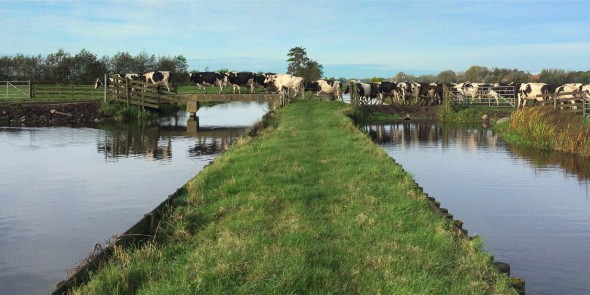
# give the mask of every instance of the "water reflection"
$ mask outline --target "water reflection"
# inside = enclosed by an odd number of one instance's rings
[[[104,138],[97,138],[97,148],[98,152],[102,153],[107,161],[115,161],[121,157],[141,157],[147,160],[160,160],[169,161],[172,157],[172,144],[173,138],[186,137],[194,139],[194,143],[189,148],[187,152],[191,156],[213,155],[225,150],[238,138],[244,135],[250,129],[243,127],[231,127],[227,128],[217,127],[199,127],[197,120],[191,119],[191,121],[186,122],[186,126],[179,125],[157,126],[142,124],[108,124],[100,127],[104,130]]]
[[[407,122],[398,124],[372,125],[361,127],[394,159],[412,173],[419,184],[431,195],[435,197],[459,219],[463,220],[470,233],[482,236],[486,242],[486,247],[498,260],[510,263],[513,275],[524,277],[526,281],[527,294],[590,294],[587,266],[590,265],[590,253],[584,245],[590,244],[590,217],[589,178],[590,164],[587,159],[559,153],[506,145],[494,131],[481,126],[461,127],[424,123]]]
[[[444,149],[453,146],[458,147],[466,151],[475,151],[484,146],[486,150],[507,149],[517,158],[526,160],[534,167],[540,169],[559,167],[569,174],[575,175],[580,182],[590,179],[590,161],[574,155],[545,150],[534,149],[529,147],[507,145],[499,140],[499,135],[491,129],[480,126],[473,126],[469,128],[438,124],[433,122],[421,122],[417,124],[413,122],[402,122],[404,123],[368,125],[362,127],[364,131],[368,133],[374,142],[381,144],[393,143],[402,149],[410,149],[414,146],[427,145],[441,145]]]
[[[473,128],[455,128],[452,126],[441,125],[434,122],[422,122],[419,124],[407,121],[402,123],[371,125],[367,125],[362,128],[369,134],[374,141],[380,144],[393,142],[404,148],[410,148],[415,145],[442,144],[443,148],[452,145],[458,146],[471,151],[475,150],[481,146],[496,148],[498,144],[498,135],[490,129],[481,127]]]

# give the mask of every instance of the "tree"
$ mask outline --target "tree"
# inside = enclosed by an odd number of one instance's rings
[[[289,57],[287,61],[289,62],[287,73],[290,74],[301,77],[306,81],[312,81],[320,79],[323,75],[323,67],[317,61],[309,59],[305,50],[305,48],[299,47],[295,47],[289,50],[288,57]]]
[[[436,81],[440,83],[446,83],[444,84],[456,82],[456,74],[454,71],[450,70],[446,70],[439,73],[436,77]]]

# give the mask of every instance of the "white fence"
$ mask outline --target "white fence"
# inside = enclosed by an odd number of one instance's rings
[[[479,105],[494,106],[515,107],[516,103],[514,85],[502,85],[497,87],[493,87],[488,85],[489,86],[478,86],[477,91],[472,93],[465,93],[458,91],[453,88],[449,90],[452,93],[451,102],[457,104],[474,104]]]
[[[0,93],[0,98],[7,99],[27,99],[31,97],[31,81],[0,81],[1,88]]]

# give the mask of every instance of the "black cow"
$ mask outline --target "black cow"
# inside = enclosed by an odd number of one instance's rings
[[[220,90],[219,93],[221,93],[224,87],[227,83],[227,77],[223,73],[215,72],[198,72],[189,74],[190,80],[197,84],[197,85],[200,90],[203,86],[208,85],[212,86],[215,85],[219,86]],[[206,87],[205,90],[206,92]]]
[[[244,86],[250,89],[250,93],[254,93],[255,91],[254,83],[256,78],[256,74],[251,72],[230,72],[226,74],[228,82],[232,85],[232,90],[234,94],[236,87],[241,95],[241,91],[240,86]]]

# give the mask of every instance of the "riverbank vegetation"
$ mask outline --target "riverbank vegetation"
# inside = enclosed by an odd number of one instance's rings
[[[337,102],[296,101],[268,116],[256,138],[244,137],[216,159],[185,186],[187,192],[177,200],[176,209],[161,223],[154,241],[140,248],[130,249],[117,249],[111,261],[86,284],[75,290],[74,294],[334,294],[377,293],[396,294],[515,294],[506,275],[500,275],[493,266],[489,255],[482,251],[482,240],[461,238],[451,228],[452,222],[433,213],[424,195],[417,190],[413,179],[378,146],[359,130],[347,116],[353,113],[352,106]]]
[[[499,130],[504,140],[512,144],[523,145],[543,149],[550,149],[562,152],[580,155],[586,157],[590,157],[590,123],[579,116],[575,116],[560,112],[549,107],[530,107],[518,109],[512,113],[510,121],[497,125],[497,130]]]

